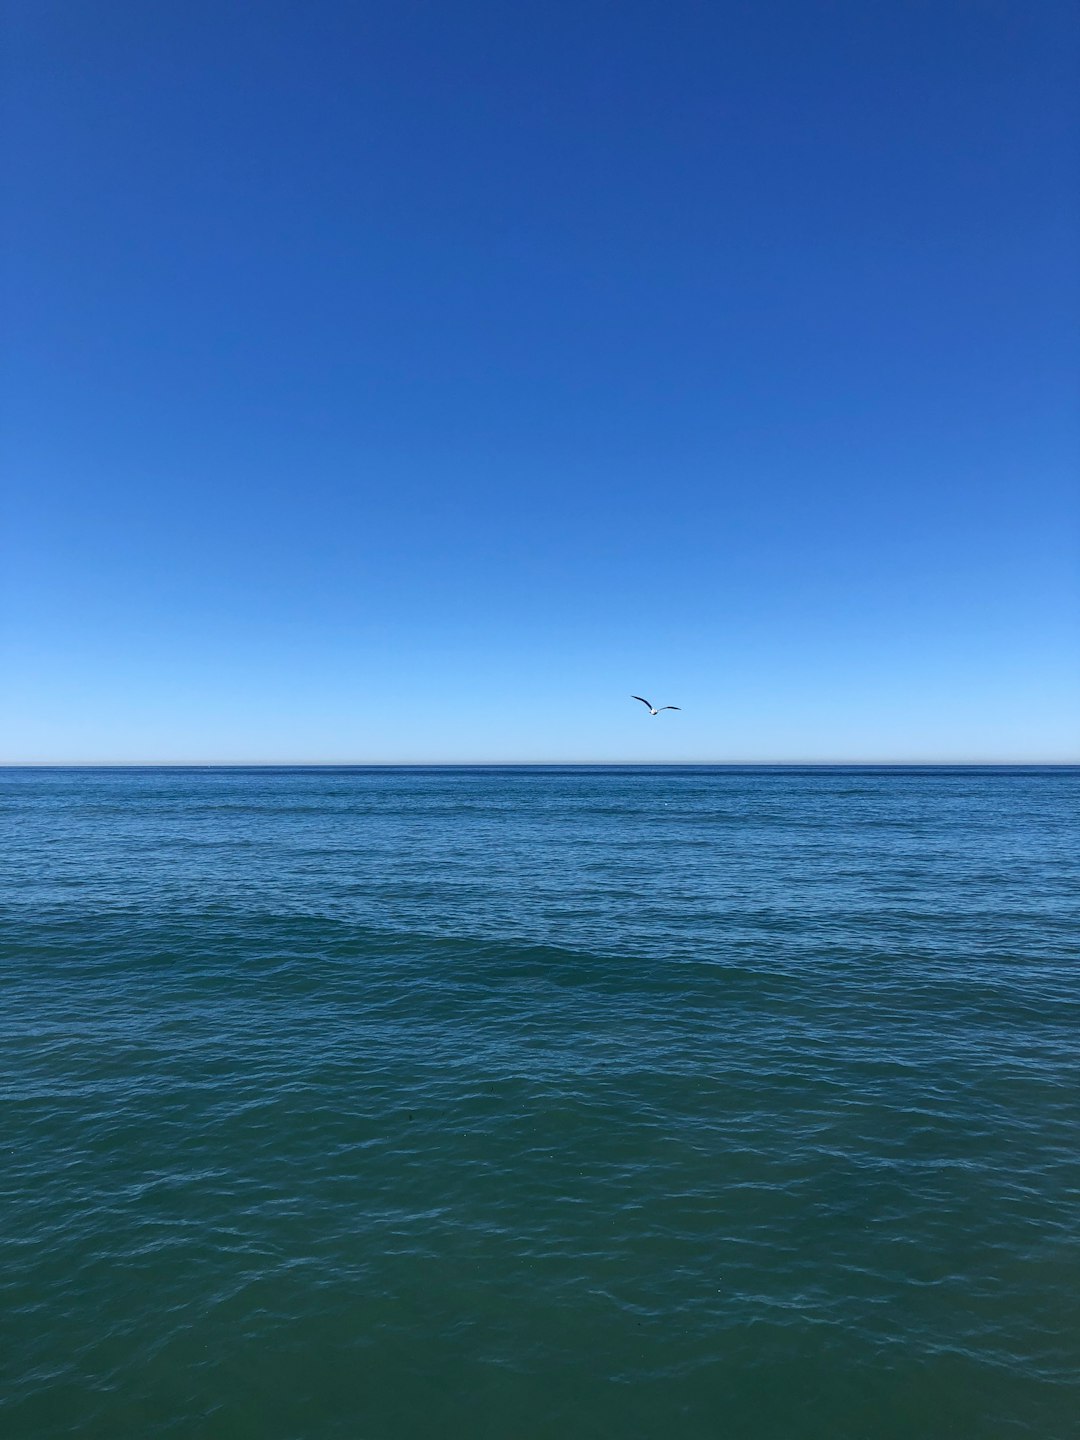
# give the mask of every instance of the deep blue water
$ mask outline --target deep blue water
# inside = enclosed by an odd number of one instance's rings
[[[569,768],[564,769],[0,770],[0,1433],[9,1440],[60,1436],[520,1440],[642,1437],[864,1440],[1076,1436],[1080,1406],[1080,1004],[1078,988],[1080,770]]]

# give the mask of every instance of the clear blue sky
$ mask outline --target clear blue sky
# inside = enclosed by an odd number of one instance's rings
[[[9,761],[1072,760],[1080,753],[1078,134],[1078,13],[1070,0],[615,0],[281,1],[5,0],[6,150],[2,758]],[[630,692],[685,707],[652,721]]]

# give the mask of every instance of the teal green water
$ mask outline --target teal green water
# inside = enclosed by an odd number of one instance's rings
[[[66,1436],[553,1440],[587,1437],[873,1440],[1076,1435],[1080,1404],[1079,770],[0,770],[3,823],[0,1018],[0,1433],[9,1440]]]

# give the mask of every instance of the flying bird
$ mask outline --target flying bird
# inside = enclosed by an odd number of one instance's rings
[[[680,706],[668,705],[657,708],[652,706],[650,702],[642,697],[634,695],[630,697],[643,703],[649,711],[650,715],[654,717],[663,710],[681,710]]]

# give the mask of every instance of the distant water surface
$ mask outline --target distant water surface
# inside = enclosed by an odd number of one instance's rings
[[[9,1440],[68,1436],[390,1440],[916,1440],[1075,1436],[1080,1415],[1080,1074],[1078,769],[580,768],[0,770],[0,1433]]]

